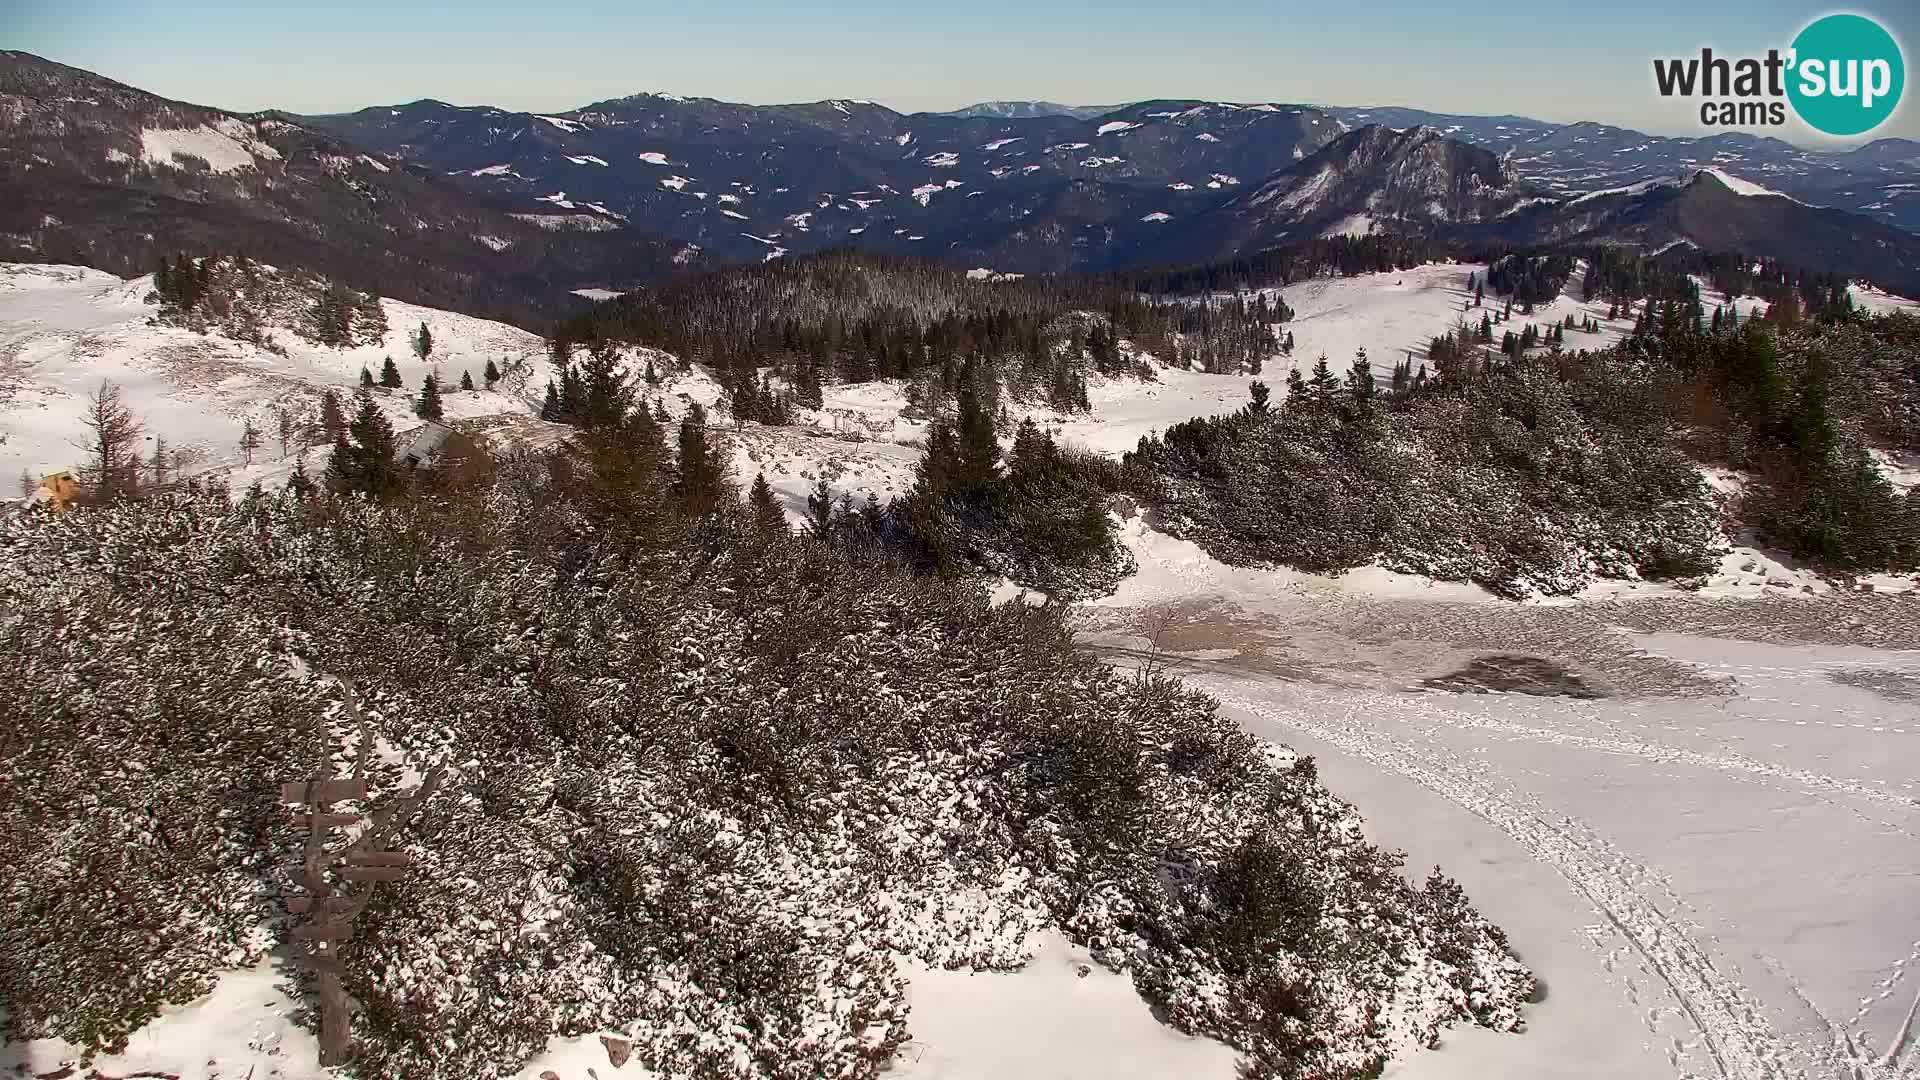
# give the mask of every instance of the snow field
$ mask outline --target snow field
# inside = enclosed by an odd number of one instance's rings
[[[282,461],[273,410],[283,407],[302,421],[317,420],[320,395],[331,387],[350,400],[363,365],[378,378],[384,358],[392,356],[405,386],[399,391],[376,390],[375,398],[400,432],[417,426],[411,406],[428,369],[439,373],[448,419],[536,415],[549,370],[541,338],[505,324],[384,299],[389,331],[381,343],[342,350],[313,345],[289,330],[274,331],[285,357],[247,343],[153,323],[157,309],[143,302],[152,284],[148,277],[128,280],[87,268],[0,265],[0,460],[9,488],[22,471],[34,476],[82,465],[87,398],[105,380],[114,381],[150,439],[163,439],[185,472],[240,465],[238,441],[249,417],[263,434],[249,478],[283,477],[292,470],[291,455]],[[481,385],[488,360],[510,372],[493,391],[458,391],[463,371]],[[427,364],[414,357],[410,338],[424,322],[435,342]],[[313,451],[308,468],[317,468],[325,450]]]
[[[1317,757],[1329,788],[1357,802],[1375,842],[1408,850],[1410,875],[1437,863],[1457,878],[1548,985],[1521,1038],[1449,1031],[1440,1051],[1397,1061],[1387,1075],[1417,1080],[1494,1076],[1793,1078],[1797,1080],[1895,1080],[1920,1062],[1893,1054],[1906,1014],[1920,996],[1920,900],[1903,869],[1920,856],[1920,651],[1798,643],[1797,591],[1744,592],[1717,584],[1697,596],[1613,597],[1625,607],[1492,604],[1477,589],[1397,576],[1368,581],[1226,567],[1190,545],[1129,522],[1126,538],[1141,567],[1114,595],[1085,608],[1084,641],[1136,664],[1159,625],[1170,663],[1256,733]],[[1592,700],[1431,691],[1420,684],[1477,656],[1510,652],[1554,658],[1618,695]],[[1665,623],[1701,631],[1630,634],[1619,626]]]

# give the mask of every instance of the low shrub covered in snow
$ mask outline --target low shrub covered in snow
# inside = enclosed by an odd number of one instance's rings
[[[347,988],[357,1001],[358,1075],[503,1075],[558,1036],[622,1030],[639,1062],[667,1076],[872,1077],[910,1033],[900,958],[995,969],[1021,965],[1029,932],[1053,925],[1094,948],[1178,1025],[1240,1046],[1263,1076],[1358,1077],[1452,1021],[1515,1031],[1533,979],[1449,881],[1409,886],[1395,857],[1366,843],[1353,810],[1318,785],[1310,760],[1276,756],[1175,681],[1125,677],[1076,652],[1057,611],[989,604],[976,585],[902,573],[725,506],[687,529],[603,528],[541,461],[508,461],[483,485],[388,500],[188,492],[1,523],[0,530],[0,979],[7,1038],[57,1036],[94,1048],[114,1046],[166,1003],[204,994],[223,970],[251,965],[288,933],[282,896],[301,850],[276,786],[354,745],[331,675],[353,681],[376,741],[372,807],[410,788],[430,760],[450,772],[401,845],[416,861],[405,880],[379,889],[342,950]]]
[[[1143,443],[1126,461],[1135,483],[1174,533],[1195,539],[1227,561],[1283,563],[1315,571],[1337,571],[1373,562],[1442,579],[1474,581],[1507,596],[1572,593],[1596,577],[1672,577],[1705,573],[1719,540],[1719,514],[1690,460],[1675,446],[1670,424],[1648,405],[1649,388],[1632,374],[1597,363],[1581,366],[1578,379],[1565,379],[1542,363],[1524,362],[1502,372],[1434,382],[1406,394],[1377,395],[1364,375],[1343,384],[1325,370],[1291,390],[1280,409],[1259,403],[1236,415],[1187,422]]]

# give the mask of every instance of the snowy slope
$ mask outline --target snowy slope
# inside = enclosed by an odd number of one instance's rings
[[[1880,289],[1870,286],[1856,284],[1850,287],[1850,293],[1855,304],[1875,314],[1890,314],[1903,311],[1908,314],[1920,314],[1920,301],[1890,294]]]
[[[1388,1076],[1419,1080],[1493,1076],[1881,1080],[1910,1077],[1920,1058],[1892,1054],[1909,1010],[1920,997],[1920,898],[1910,880],[1920,820],[1919,652],[1888,601],[1770,590],[1737,603],[1711,595],[1674,595],[1559,607],[1491,603],[1471,587],[1385,574],[1363,582],[1223,566],[1195,547],[1131,523],[1127,535],[1142,571],[1084,613],[1083,641],[1133,665],[1157,639],[1160,659],[1220,700],[1251,731],[1315,756],[1329,785],[1357,801],[1374,840],[1409,850],[1409,872],[1444,863],[1507,931],[1550,990],[1518,1040],[1452,1032],[1439,1052],[1396,1062]],[[1424,684],[1487,655],[1548,657],[1600,690],[1596,700],[1433,690]],[[1830,644],[1877,625],[1906,649]]]
[[[162,438],[188,472],[237,465],[242,458],[237,443],[249,417],[264,435],[255,471],[282,460],[275,433],[274,410],[279,407],[307,420],[317,417],[320,395],[330,387],[350,397],[363,365],[377,375],[385,357],[393,357],[407,390],[376,395],[399,431],[417,426],[410,403],[429,367],[440,374],[448,418],[531,414],[544,386],[544,349],[540,337],[507,325],[390,300],[383,301],[390,329],[383,343],[342,350],[313,345],[286,331],[276,335],[287,356],[234,340],[153,323],[155,308],[143,302],[152,285],[148,277],[129,280],[82,267],[0,264],[0,433],[0,475],[39,474],[80,465],[87,397],[106,379],[118,384],[148,436]],[[461,372],[470,372],[479,385],[488,359],[504,369],[521,364],[519,376],[503,380],[495,391],[458,392]],[[429,365],[415,359],[407,338],[424,322],[436,342]]]
[[[124,1052],[93,1057],[89,1076],[163,1076],[189,1080],[326,1080],[331,1074],[317,1065],[318,1047],[314,1034],[292,1022],[295,1006],[292,973],[270,962],[256,968],[225,973],[209,995],[182,1006],[163,1008],[161,1017],[131,1035]],[[0,1043],[0,1073],[34,1076],[71,1075],[59,1071],[77,1064],[82,1056],[77,1048],[49,1038],[26,1043]]]

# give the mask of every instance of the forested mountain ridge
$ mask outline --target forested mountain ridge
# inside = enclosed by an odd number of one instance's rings
[[[361,144],[421,162],[469,186],[538,208],[598,206],[730,260],[844,244],[1018,270],[1062,270],[1122,259],[1131,240],[1153,234],[1152,212],[1179,214],[1310,153],[1343,130],[1331,117],[1304,107],[1182,101],[1141,102],[1088,119],[1067,115],[1020,116],[901,114],[869,102],[837,101],[764,107],[646,93],[548,116],[427,101],[309,119]]]
[[[271,113],[246,116],[168,100],[99,76],[17,52],[0,55],[0,242],[5,257],[88,265],[126,276],[144,274],[175,254],[243,253],[257,261],[311,272],[397,298],[527,323],[564,306],[571,289],[611,278],[644,280],[674,268],[674,248],[630,229],[618,236],[546,229],[404,161],[347,144],[337,136]]]

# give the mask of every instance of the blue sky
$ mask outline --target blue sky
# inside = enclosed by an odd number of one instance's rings
[[[977,0],[968,3],[864,0],[698,3],[465,0],[461,2],[222,0],[0,0],[0,45],[27,50],[172,97],[237,110],[275,107],[318,113],[423,97],[549,112],[646,89],[761,103],[841,97],[871,99],[906,111],[949,108],[982,99],[1031,98],[1098,104],[1163,97],[1349,104],[1404,104],[1440,111],[1520,114],[1561,121],[1592,119],[1669,134],[1701,134],[1693,107],[1652,93],[1651,57],[1696,53],[1702,44],[1739,55],[1785,45],[1804,22],[1836,8],[1759,0],[1731,3],[1630,0],[1560,6],[1550,1],[1320,0],[1316,2]],[[1845,8],[1878,18],[1902,40],[1911,66],[1920,37],[1920,4],[1870,3]],[[1920,107],[1910,102],[1873,136],[1920,137]]]

